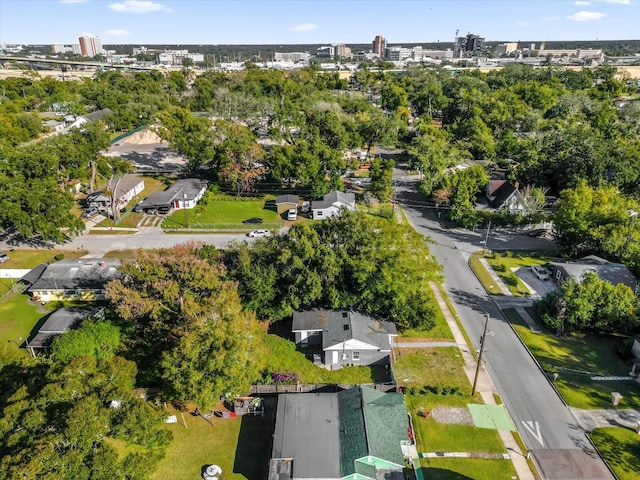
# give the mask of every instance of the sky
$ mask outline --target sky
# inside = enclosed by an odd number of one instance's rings
[[[78,37],[84,35],[100,36],[103,44],[273,44],[277,45],[292,44],[370,43],[377,34],[383,35],[389,43],[410,46],[414,43],[440,42],[451,44],[458,29],[461,36],[471,32],[484,37],[489,41],[617,40],[639,38],[640,0],[62,0],[0,0],[0,43],[15,44],[78,44]]]

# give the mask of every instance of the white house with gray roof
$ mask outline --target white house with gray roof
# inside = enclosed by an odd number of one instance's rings
[[[590,273],[596,274],[600,279],[608,282],[615,286],[621,283],[626,285],[634,291],[637,291],[638,285],[637,279],[625,265],[617,263],[610,262],[600,257],[593,255],[582,258],[573,262],[555,262],[550,264],[553,279],[559,285],[570,279],[578,283],[582,281],[585,274]]]
[[[313,310],[294,312],[292,330],[295,336],[295,343],[301,346],[316,346],[322,348],[324,365],[331,369],[338,369],[345,365],[383,365],[389,363],[393,338],[397,336],[397,329],[392,322],[377,320],[361,313],[348,310],[335,310],[313,309]]]
[[[195,207],[206,191],[207,187],[207,181],[195,178],[188,178],[178,180],[164,191],[158,192],[154,192],[151,194],[139,204],[142,209],[153,208],[167,207],[171,209],[191,209]]]
[[[355,193],[346,193],[338,191],[333,191],[324,195],[322,200],[316,200],[311,203],[311,218],[315,220],[330,218],[341,213],[345,209],[349,211],[356,211]]]

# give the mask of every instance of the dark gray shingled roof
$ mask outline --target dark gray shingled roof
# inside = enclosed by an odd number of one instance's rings
[[[69,330],[78,326],[84,319],[98,315],[104,307],[90,306],[88,307],[64,307],[55,311],[50,315],[39,329],[35,337],[27,343],[27,347],[41,348],[50,346],[55,336],[59,335]]]

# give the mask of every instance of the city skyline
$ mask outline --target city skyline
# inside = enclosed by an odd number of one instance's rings
[[[638,38],[635,22],[640,16],[637,0],[578,0],[568,1],[532,0],[495,0],[491,1],[455,0],[446,1],[292,0],[235,0],[196,1],[108,0],[0,0],[0,42],[12,44],[72,44],[78,42],[78,37],[88,35],[100,36],[103,44],[325,44],[333,43],[370,44],[376,35],[383,35],[389,44],[433,43],[452,44],[456,31],[462,36],[470,32],[485,37],[489,41],[628,40]]]

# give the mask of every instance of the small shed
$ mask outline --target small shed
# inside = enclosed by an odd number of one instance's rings
[[[276,198],[275,203],[277,211],[280,214],[286,212],[291,209],[297,209],[299,201],[299,195],[281,195]]]

